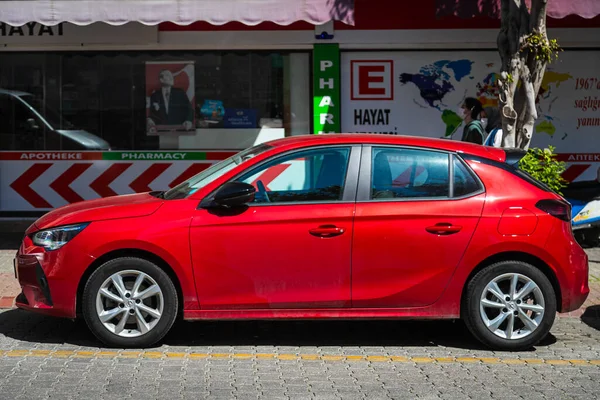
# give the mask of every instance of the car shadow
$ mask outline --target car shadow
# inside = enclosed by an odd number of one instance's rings
[[[488,350],[475,339],[461,321],[408,321],[364,320],[342,321],[338,320],[316,321],[312,320],[294,321],[212,321],[190,322],[178,321],[170,332],[158,347],[164,345],[181,347],[202,346],[275,346],[298,347],[310,346],[361,347],[385,346],[398,347],[440,347],[470,350]],[[0,314],[0,334],[18,341],[51,344],[67,344],[86,347],[99,348],[106,347],[94,337],[82,320],[75,321],[44,316],[20,310],[10,310]],[[556,342],[556,338],[550,334],[538,346],[547,346]]]
[[[600,305],[594,305],[586,308],[585,312],[582,314],[581,318],[582,322],[591,327],[597,330],[600,330]]]
[[[24,234],[22,232],[18,233],[12,233],[0,232],[0,250],[12,250],[16,251],[20,246]]]

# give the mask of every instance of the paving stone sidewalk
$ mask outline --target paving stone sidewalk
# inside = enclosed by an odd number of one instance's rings
[[[93,337],[83,323],[37,315],[18,310],[5,310],[0,316],[0,399],[165,399],[382,399],[600,399],[600,332],[579,319],[565,318],[558,320],[547,339],[534,350],[514,353],[490,351],[481,347],[468,333],[463,324],[444,321],[386,321],[208,322],[178,323],[160,346],[144,350],[105,349]]]

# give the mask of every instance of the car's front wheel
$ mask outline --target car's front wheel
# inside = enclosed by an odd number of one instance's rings
[[[177,292],[169,276],[155,264],[145,259],[126,257],[111,260],[99,267],[89,278],[85,286],[82,298],[82,312],[87,325],[96,337],[109,346],[140,348],[150,346],[161,340],[168,333],[176,318],[178,305]]]
[[[536,344],[548,334],[554,322],[557,307],[555,293],[552,285],[543,272],[530,264],[518,261],[507,261],[494,264],[482,270],[475,275],[468,284],[463,312],[463,317],[467,326],[474,336],[486,345],[495,349],[513,351],[529,349]]]

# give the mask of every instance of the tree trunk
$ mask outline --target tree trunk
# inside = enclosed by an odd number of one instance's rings
[[[532,137],[537,113],[535,101],[541,85],[547,63],[545,59],[538,57],[536,52],[522,48],[528,36],[533,33],[539,34],[547,43],[546,22],[546,10],[547,0],[532,0],[531,14],[524,0],[501,0],[501,16],[502,22],[497,41],[498,49],[501,59],[501,72],[499,80],[499,106],[502,116],[503,136],[502,147],[528,149]]]

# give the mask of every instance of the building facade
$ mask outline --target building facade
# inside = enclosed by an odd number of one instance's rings
[[[436,17],[436,0],[425,0],[406,9],[404,2],[355,0],[353,25],[338,20],[316,25],[302,20],[285,25],[267,21],[251,26],[243,22],[229,22],[219,25],[201,20],[185,25],[169,22],[148,25],[133,21],[117,26],[99,22],[80,26],[66,21],[52,26],[32,21],[20,26],[0,23],[0,217],[35,216],[68,203],[112,195],[167,189],[216,162],[254,144],[291,135],[336,132],[375,132],[461,139],[461,121],[456,112],[465,96],[479,97],[486,105],[496,105],[495,85],[500,60],[495,47],[499,20],[483,16],[467,19],[452,16]],[[570,166],[565,177],[572,180],[592,179],[600,163],[600,17],[588,19],[572,15],[559,19],[549,19],[549,36],[557,38],[565,50],[549,68],[538,100],[539,117],[533,146],[553,145]]]

